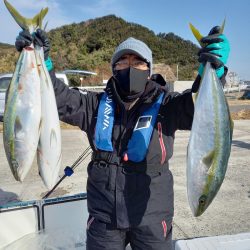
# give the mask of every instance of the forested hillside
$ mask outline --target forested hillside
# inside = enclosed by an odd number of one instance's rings
[[[109,64],[115,48],[120,42],[131,36],[144,41],[153,50],[154,64],[165,64],[170,66],[174,75],[176,75],[176,66],[178,63],[179,69],[179,79],[182,80],[194,79],[198,67],[197,58],[198,47],[189,41],[184,40],[173,33],[164,33],[156,34],[147,28],[137,24],[127,22],[120,18],[112,15],[102,17],[75,24],[66,25],[52,30],[48,32],[52,47],[50,54],[57,71],[65,69],[83,69],[97,72],[100,79],[107,79],[111,74],[110,66]],[[4,44],[0,44],[0,73],[12,71],[18,55],[15,51],[14,47]]]
[[[15,64],[16,61],[18,57],[18,53],[15,50],[14,46],[8,45],[9,44],[0,43],[0,74],[2,73],[9,72],[13,71]]]

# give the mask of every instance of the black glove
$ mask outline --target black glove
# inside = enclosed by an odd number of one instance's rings
[[[28,30],[25,30],[21,31],[17,37],[15,42],[15,46],[17,50],[17,51],[21,52],[25,47],[30,46],[33,41],[33,37],[32,36]]]
[[[28,30],[24,30],[20,32],[16,39],[15,46],[17,50],[17,51],[21,52],[25,47],[30,46],[32,42],[37,45],[41,47],[43,47],[44,53],[44,58],[45,62],[48,58],[50,49],[50,43],[47,36],[46,32],[40,29],[37,29],[33,36],[32,36]]]
[[[46,61],[48,59],[49,53],[51,46],[48,38],[46,32],[41,29],[37,29],[35,33],[34,34],[34,43],[39,46],[42,47],[43,47],[44,53],[44,60]]]

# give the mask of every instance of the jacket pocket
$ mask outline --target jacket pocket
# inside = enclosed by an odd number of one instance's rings
[[[98,183],[107,183],[109,178],[109,168],[107,164],[103,164],[100,162],[92,162],[94,163],[90,163],[88,167],[88,176],[93,182]]]

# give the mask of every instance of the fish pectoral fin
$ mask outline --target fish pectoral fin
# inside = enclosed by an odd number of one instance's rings
[[[213,161],[215,153],[215,150],[210,151],[204,158],[203,156],[202,162],[206,165],[207,169],[207,172],[211,172],[210,171]]]
[[[19,117],[20,116],[17,116],[15,122],[14,131],[15,137],[19,132],[20,131],[22,130],[22,126],[21,121]]]
[[[39,134],[40,136],[42,125],[43,127],[43,118],[40,119],[39,128]]]
[[[54,129],[52,129],[50,135],[50,146],[51,148],[56,147],[57,143],[57,137],[56,133]]]

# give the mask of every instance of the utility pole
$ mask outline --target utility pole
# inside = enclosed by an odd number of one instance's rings
[[[178,77],[179,79],[178,74],[178,65],[177,63],[177,67],[176,71],[177,69],[177,73],[176,76],[178,82]]]
[[[83,85],[83,77],[80,77],[80,84],[82,88]]]

